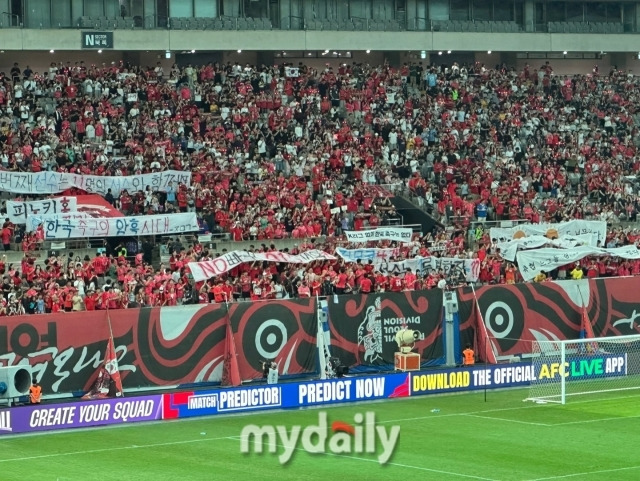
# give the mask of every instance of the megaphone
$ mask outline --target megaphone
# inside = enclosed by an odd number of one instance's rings
[[[395,338],[401,353],[402,352],[405,353],[411,352],[416,340],[420,340],[420,334],[418,331],[406,329],[402,329],[397,332]]]
[[[32,378],[31,368],[27,365],[17,365],[19,366],[0,367],[0,399],[7,399],[11,405],[11,400],[28,394],[31,386]]]

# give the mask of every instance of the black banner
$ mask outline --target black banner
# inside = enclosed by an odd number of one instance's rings
[[[444,350],[442,339],[442,322],[443,308],[442,290],[411,291],[399,293],[380,293],[330,297],[328,301],[332,354],[340,358],[344,364],[350,366],[358,365],[381,366],[394,364],[394,353],[398,350],[394,334],[404,326],[419,332],[423,337],[416,345],[414,351],[420,353],[423,361],[439,364],[443,362]]]

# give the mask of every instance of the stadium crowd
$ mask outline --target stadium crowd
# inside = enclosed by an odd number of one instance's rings
[[[638,208],[638,104],[640,85],[632,74],[612,69],[610,73],[557,77],[548,62],[536,69],[528,66],[519,71],[502,66],[469,65],[425,66],[418,62],[395,68],[388,65],[344,64],[319,70],[303,65],[274,67],[230,64],[161,68],[118,64],[98,66],[81,63],[52,64],[45,73],[14,65],[8,75],[0,75],[0,161],[3,170],[37,172],[44,170],[118,176],[174,169],[192,171],[192,185],[173,185],[165,192],[144,191],[107,195],[106,199],[126,215],[196,211],[203,231],[228,232],[231,239],[264,242],[262,251],[274,240],[292,237],[301,241],[291,253],[317,247],[332,253],[346,231],[400,223],[390,198],[394,190],[406,191],[445,226],[401,246],[383,241],[374,247],[393,247],[397,251],[391,261],[430,255],[479,259],[478,280],[482,283],[519,282],[518,267],[503,260],[482,222],[502,219],[555,222],[572,219],[601,219],[611,223],[636,220]],[[186,263],[218,256],[196,242],[186,247],[173,240],[168,264],[154,270],[145,254],[124,255],[123,248],[91,258],[51,257],[40,267],[30,253],[43,239],[5,221],[2,232],[5,249],[17,236],[26,254],[21,266],[0,265],[4,273],[0,313],[42,312],[285,297],[455,286],[467,280],[443,271],[424,273],[406,272],[384,275],[371,264],[336,261],[297,266],[283,264],[245,265],[206,283],[191,283]],[[640,274],[640,262],[596,258],[582,260],[580,272],[587,276]],[[606,246],[634,244],[640,236],[637,230],[611,227]],[[552,277],[579,276],[573,265],[548,273]]]

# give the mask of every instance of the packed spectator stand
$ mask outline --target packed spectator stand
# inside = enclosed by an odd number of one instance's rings
[[[636,221],[638,207],[637,104],[640,88],[633,74],[617,71],[569,77],[554,76],[550,63],[517,71],[503,66],[468,65],[430,66],[415,63],[394,69],[388,65],[344,64],[319,71],[301,64],[293,68],[230,64],[161,68],[117,64],[103,66],[79,64],[52,64],[46,73],[15,65],[8,75],[0,75],[0,133],[2,170],[30,172],[51,171],[118,176],[173,170],[192,171],[192,185],[173,185],[165,192],[126,192],[105,198],[126,215],[196,211],[202,232],[225,233],[234,241],[253,241],[255,251],[275,249],[280,240],[294,238],[300,241],[288,251],[295,253],[314,248],[331,252],[345,244],[342,232],[401,223],[390,198],[395,194],[409,195],[446,227],[415,235],[411,243],[378,242],[367,247],[395,248],[393,260],[429,255],[480,259],[479,283],[512,283],[521,280],[516,266],[502,259],[485,226],[492,220],[559,221],[571,219],[602,219],[611,224],[606,246],[633,244],[640,238],[638,230],[614,224]],[[0,268],[4,273],[0,315],[231,301],[455,286],[469,281],[443,272],[383,274],[370,264],[336,261],[297,265],[270,263],[245,264],[205,283],[190,280],[188,262],[212,259],[221,253],[196,240],[170,239],[166,262],[154,269],[148,247],[122,244],[92,256],[69,258],[65,251],[38,263],[34,254],[43,239],[5,221],[2,236],[6,251],[18,240],[25,256],[19,266],[3,262]],[[640,274],[640,261],[592,258],[580,262],[587,277]],[[536,278],[575,277],[573,265]],[[84,194],[72,189],[63,195]]]

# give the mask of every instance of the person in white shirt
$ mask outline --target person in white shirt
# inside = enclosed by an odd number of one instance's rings
[[[88,141],[92,141],[95,140],[95,128],[92,121],[86,125],[85,130],[85,136]]]

